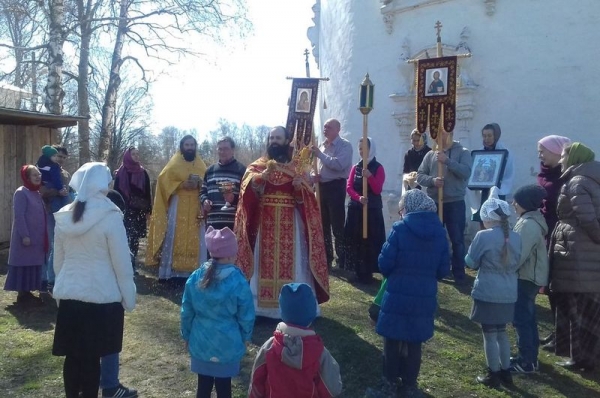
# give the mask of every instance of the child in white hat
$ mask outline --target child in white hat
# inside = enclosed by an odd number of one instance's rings
[[[498,199],[497,187],[491,189],[490,197],[482,205],[480,215],[485,228],[476,234],[465,258],[467,266],[478,271],[471,294],[474,301],[470,319],[482,325],[487,368],[487,375],[477,377],[477,382],[496,388],[501,382],[509,385],[513,383],[510,371],[510,345],[505,325],[513,321],[515,305],[517,298],[517,273],[520,261],[521,239],[509,226],[510,206],[506,201]]]

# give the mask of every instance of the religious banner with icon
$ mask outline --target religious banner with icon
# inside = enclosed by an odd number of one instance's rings
[[[287,120],[286,129],[294,134],[293,145],[297,151],[310,145],[313,138],[313,120],[317,102],[318,89],[320,78],[293,78],[291,95]]]
[[[416,120],[416,125],[418,130],[422,135],[429,128],[431,138],[436,140],[441,121],[445,131],[450,132],[454,130],[456,119],[456,92],[457,56],[449,56],[436,58],[418,60],[417,77]]]

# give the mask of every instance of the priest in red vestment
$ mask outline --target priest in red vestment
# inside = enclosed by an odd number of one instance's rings
[[[257,315],[280,319],[278,298],[282,285],[293,282],[304,282],[312,287],[320,304],[329,300],[328,270],[319,210],[306,167],[301,160],[289,157],[291,137],[284,127],[279,126],[270,130],[267,154],[249,165],[241,183],[239,202],[236,215],[235,230],[239,246],[237,264],[250,281]]]

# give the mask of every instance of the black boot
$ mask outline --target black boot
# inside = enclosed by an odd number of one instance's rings
[[[490,368],[487,368],[487,372],[486,375],[477,377],[477,382],[487,386],[490,387],[497,387],[500,385],[501,381],[500,375],[500,371],[493,372]]]
[[[511,372],[509,367],[509,369],[501,369],[500,372],[500,379],[502,383],[503,384],[507,386],[512,386],[513,384],[513,380]]]

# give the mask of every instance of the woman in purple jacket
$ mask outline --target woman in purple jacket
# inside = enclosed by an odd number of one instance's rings
[[[41,274],[48,246],[44,205],[39,190],[41,183],[41,174],[37,167],[30,165],[24,165],[21,169],[20,174],[24,184],[15,191],[13,199],[13,219],[8,262],[9,268],[4,290],[18,292],[17,303],[41,303],[40,298],[33,295],[31,291],[41,289]]]

